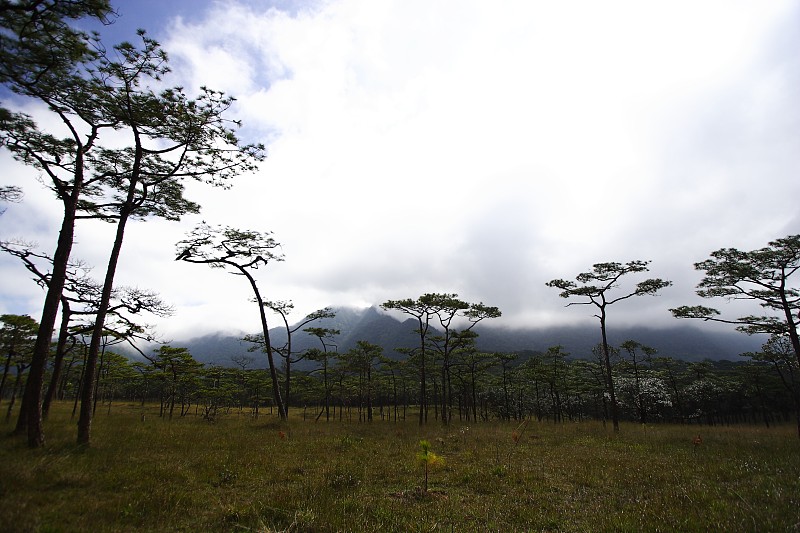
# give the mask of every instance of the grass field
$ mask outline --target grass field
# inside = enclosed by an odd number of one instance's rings
[[[231,413],[211,423],[194,416],[170,421],[158,418],[155,409],[142,420],[139,407],[120,405],[95,417],[92,448],[79,450],[74,444],[76,432],[66,405],[57,406],[46,426],[47,447],[29,451],[22,439],[7,436],[12,426],[6,423],[0,443],[0,531],[456,531],[800,531],[800,444],[795,427],[724,427],[623,424],[618,437],[598,423],[563,424],[529,422],[515,444],[515,424],[488,423],[419,426],[414,422],[387,423],[305,422],[294,412],[287,426],[266,415],[257,420]],[[429,491],[423,492],[424,470],[415,459],[421,438],[430,441],[434,453],[444,456],[445,465],[430,474]],[[699,433],[702,444],[691,442]]]

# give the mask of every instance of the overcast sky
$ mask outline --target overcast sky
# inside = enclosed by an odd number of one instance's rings
[[[493,323],[511,326],[543,326],[592,320],[590,307],[571,307],[544,283],[554,278],[572,278],[600,261],[652,260],[650,276],[671,279],[675,285],[659,295],[621,303],[611,316],[614,323],[678,325],[666,308],[699,302],[693,291],[701,276],[692,266],[720,247],[755,249],[786,235],[800,233],[800,53],[800,3],[795,1],[551,2],[390,0],[295,1],[117,0],[119,16],[108,39],[133,39],[135,28],[144,27],[168,51],[174,71],[166,80],[191,92],[203,84],[238,98],[230,117],[244,120],[243,137],[267,144],[268,158],[256,174],[239,176],[229,192],[191,184],[186,195],[203,205],[203,213],[178,223],[153,220],[129,225],[117,282],[157,290],[177,311],[167,320],[148,319],[168,341],[216,331],[258,331],[258,317],[245,279],[197,265],[174,261],[174,244],[200,220],[275,233],[287,260],[257,273],[265,298],[295,302],[294,320],[324,306],[366,306],[430,292],[454,292],[469,301],[498,306],[504,315]],[[60,203],[4,152],[0,184],[23,186],[25,201],[7,206],[0,220],[0,238],[24,237],[52,254],[62,213]],[[40,316],[43,294],[13,257],[0,257],[0,312]],[[81,222],[73,254],[96,266],[94,275],[101,279],[113,236],[111,225]]]

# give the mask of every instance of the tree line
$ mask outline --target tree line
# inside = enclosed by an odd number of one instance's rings
[[[381,346],[361,340],[348,352],[335,351],[335,334],[327,336],[327,347],[312,348],[297,356],[312,362],[293,374],[291,395],[285,394],[285,409],[295,417],[319,421],[371,422],[417,420],[464,424],[495,420],[536,420],[556,423],[598,420],[612,424],[612,404],[608,392],[604,349],[600,344],[582,357],[573,357],[557,345],[542,351],[514,353],[481,352],[475,348],[475,335],[464,335],[446,359],[434,344],[443,342],[442,334],[433,339],[425,367],[430,375],[424,390],[419,388],[422,358],[404,351],[386,354]],[[609,348],[619,419],[643,423],[733,424],[744,423],[771,425],[786,422],[796,416],[797,384],[791,380],[796,371],[788,343],[768,341],[761,352],[744,354],[744,360],[688,362],[660,354],[654,349],[631,340]],[[96,381],[87,385],[94,389],[93,413],[100,409],[110,413],[116,401],[143,406],[158,405],[158,416],[165,418],[196,416],[212,422],[222,416],[245,416],[278,415],[270,370],[256,368],[256,355],[234,356],[228,365],[205,365],[195,360],[186,348],[162,345],[145,359],[137,361],[108,349],[102,353]],[[4,360],[0,397],[8,421],[24,386],[38,326],[31,317],[3,314],[0,338]],[[90,342],[88,338],[66,358],[65,370],[53,385],[55,399],[71,403],[75,417],[81,395],[84,365]],[[284,392],[290,376],[284,362],[280,385]],[[324,328],[308,327],[304,332],[319,337]]]
[[[183,196],[186,179],[227,188],[235,175],[254,171],[264,156],[264,147],[238,139],[239,121],[227,116],[234,99],[204,86],[192,97],[181,87],[166,84],[170,69],[166,52],[141,29],[135,40],[107,48],[99,36],[78,30],[75,21],[90,18],[108,25],[116,15],[108,0],[0,0],[0,83],[5,88],[0,115],[0,145],[20,163],[35,170],[60,203],[63,215],[54,252],[49,254],[20,239],[4,240],[0,246],[23,263],[44,291],[42,311],[27,351],[9,348],[2,386],[10,404],[20,404],[14,433],[25,435],[31,448],[45,444],[43,423],[53,398],[74,395],[79,444],[88,445],[99,394],[115,390],[107,374],[114,365],[123,368],[126,364],[111,355],[113,344],[156,338],[141,316],[144,312],[167,317],[173,310],[149,289],[117,287],[114,281],[128,223],[155,218],[179,221],[183,215],[198,213],[201,207]],[[558,346],[522,361],[514,354],[481,354],[474,351],[475,323],[500,316],[499,308],[461,301],[456,294],[440,293],[384,302],[384,309],[416,318],[419,345],[389,359],[378,346],[365,343],[342,355],[331,349],[336,331],[312,327],[311,322],[332,313],[324,308],[290,328],[287,318],[292,302],[272,302],[261,293],[255,271],[283,258],[271,233],[202,223],[176,244],[176,260],[227,270],[249,282],[263,331],[247,339],[267,356],[268,383],[253,378],[260,404],[266,396],[282,420],[314,388],[328,419],[331,410],[372,419],[375,411],[415,407],[419,422],[496,417],[547,416],[560,420],[603,415],[617,430],[620,417],[629,417],[632,386],[636,417],[644,421],[664,413],[666,403],[649,399],[648,386],[673,379],[666,368],[677,368],[670,400],[679,420],[697,419],[690,396],[677,394],[691,369],[673,360],[665,367],[632,340],[629,348],[609,346],[606,335],[609,307],[634,297],[656,294],[671,282],[653,277],[619,292],[628,275],[647,272],[649,261],[599,263],[572,280],[555,279],[547,283],[573,304],[594,306],[602,329],[597,359],[568,360]],[[787,236],[755,251],[722,248],[694,267],[706,273],[696,292],[700,297],[750,300],[760,303],[766,314],[727,319],[713,308],[697,305],[671,309],[675,317],[729,323],[745,333],[767,333],[771,341],[749,359],[772,391],[779,382],[794,408],[800,436],[800,403],[796,378],[800,355],[797,327],[799,295],[790,278],[800,266],[800,236]],[[228,371],[204,369],[178,348],[163,346],[121,380],[129,384],[140,380],[139,398],[160,398],[163,415],[188,414],[191,404],[200,412],[199,398],[219,397],[224,410],[232,408]],[[88,266],[71,255],[79,222],[90,218],[115,225],[101,281],[93,280]],[[272,346],[266,312],[279,313],[289,334],[286,347]],[[321,339],[318,351],[292,353],[291,334],[302,330]],[[766,420],[778,413],[776,396],[759,395]],[[305,358],[318,364],[316,371],[292,373],[292,365]],[[0,200],[20,201],[20,188],[1,186]],[[34,320],[7,314],[11,322]],[[242,375],[255,376],[257,371],[243,368]]]

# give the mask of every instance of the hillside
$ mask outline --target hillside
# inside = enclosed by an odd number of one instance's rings
[[[738,360],[740,353],[758,350],[764,341],[762,337],[751,337],[735,332],[710,332],[688,325],[681,325],[667,328],[617,328],[609,331],[609,340],[614,346],[631,339],[658,350],[659,355],[694,361],[706,359],[717,360],[721,359]],[[417,346],[416,321],[411,319],[401,322],[373,307],[361,310],[348,308],[337,309],[337,317],[313,322],[314,326],[338,329],[342,332],[336,339],[338,351],[344,352],[354,347],[359,339],[381,345],[389,357],[396,355],[395,348],[412,347]],[[600,342],[599,328],[587,327],[564,327],[541,329],[514,329],[493,327],[489,324],[480,324],[476,327],[478,348],[483,351],[511,352],[524,350],[543,351],[551,346],[560,345],[574,357],[591,357],[591,348]],[[242,342],[238,337],[217,333],[174,342],[173,346],[185,346],[201,362],[229,366],[233,356],[249,355],[254,358],[256,367],[263,367],[266,363],[264,356],[259,353],[248,353],[249,343]],[[297,352],[313,347],[319,347],[319,340],[301,330],[293,334],[293,350]],[[286,340],[285,330],[273,327],[271,334],[274,345],[282,345]]]

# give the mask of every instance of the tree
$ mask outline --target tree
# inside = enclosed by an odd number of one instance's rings
[[[473,422],[477,422],[478,418],[478,376],[481,375],[494,364],[492,354],[480,352],[475,348],[475,340],[478,335],[473,331],[467,331],[459,335],[459,345],[456,351],[458,358],[458,365],[463,369],[466,374],[464,378],[466,390],[464,392],[467,408],[465,409],[466,419],[469,420],[471,412]]]
[[[607,380],[606,381],[604,366],[602,359],[602,347],[598,350],[592,350],[594,355],[600,354],[599,360],[595,361],[587,359],[577,359],[572,364],[572,369],[576,377],[578,393],[586,399],[592,406],[591,413],[597,418],[601,419],[604,427],[608,418],[608,404],[605,392]]]
[[[439,293],[427,293],[416,299],[390,300],[380,306],[387,310],[397,310],[416,318],[419,326],[416,331],[420,338],[420,345],[417,352],[411,351],[411,356],[417,359],[420,370],[420,425],[427,421],[427,372],[426,365],[429,346],[433,346],[442,358],[442,419],[445,424],[449,421],[450,390],[449,383],[449,369],[452,352],[460,346],[458,337],[471,329],[479,322],[486,318],[495,318],[501,315],[499,308],[487,306],[482,303],[472,304],[459,300],[457,294]],[[435,316],[443,330],[444,335],[434,338],[429,337],[430,323]],[[466,318],[470,325],[460,332],[452,330],[453,322],[456,317]]]
[[[280,315],[286,332],[287,340],[285,344],[281,347],[273,347],[273,350],[279,354],[284,360],[285,374],[285,389],[283,399],[288,417],[288,411],[290,403],[291,365],[301,361],[306,357],[305,353],[294,353],[292,345],[292,335],[311,322],[325,318],[333,318],[337,315],[329,308],[324,308],[311,313],[298,323],[290,326],[288,319],[288,315],[294,307],[291,301],[264,302],[265,307]],[[248,335],[245,340],[263,346],[263,333],[255,336]]]
[[[312,349],[307,352],[307,356],[310,360],[322,363],[323,382],[324,392],[324,404],[323,408],[317,416],[317,421],[324,410],[326,416],[326,421],[330,421],[330,406],[331,386],[328,373],[329,367],[329,362],[332,354],[328,350],[328,348],[334,348],[334,355],[338,347],[333,342],[334,336],[339,335],[341,330],[330,328],[310,327],[302,330],[310,335],[317,337],[320,341],[322,349]]]
[[[182,403],[181,416],[185,414],[183,407],[186,403],[187,398],[203,365],[194,359],[187,348],[161,345],[154,355],[148,357],[154,367],[162,372],[163,385],[161,401],[161,416],[163,416],[168,406],[168,418],[172,419],[176,402],[179,397]]]
[[[372,373],[373,366],[381,359],[383,348],[379,345],[373,344],[366,341],[358,340],[356,346],[346,353],[341,355],[339,359],[340,363],[353,373],[358,377],[359,418],[370,422],[373,420],[373,403],[374,391]]]
[[[12,365],[20,355],[29,360],[38,331],[39,325],[34,319],[27,315],[3,314],[0,318],[0,346],[5,357],[2,378],[0,382],[0,403],[2,400],[9,371]]]
[[[224,117],[233,100],[221,93],[204,88],[196,99],[189,99],[180,86],[155,92],[149,84],[161,84],[162,76],[169,72],[167,54],[140,30],[141,48],[125,41],[109,52],[92,39],[86,38],[95,48],[72,74],[72,84],[49,87],[47,93],[35,95],[54,111],[72,134],[62,141],[39,130],[29,117],[20,113],[4,113],[2,122],[6,146],[16,158],[43,171],[52,178],[54,191],[62,199],[69,195],[70,203],[65,206],[65,218],[73,229],[76,218],[98,218],[116,223],[116,233],[107,268],[85,370],[91,380],[94,376],[102,333],[127,222],[131,219],[155,216],[177,221],[182,214],[197,212],[200,206],[183,198],[183,179],[189,178],[224,186],[230,177],[253,169],[262,156],[261,145],[241,145],[232,128],[239,124]],[[86,388],[78,428],[78,443],[88,444],[91,426],[92,393]],[[101,133],[114,131],[113,143],[101,144]],[[123,130],[129,137],[130,146],[118,148]],[[72,180],[63,180],[61,174],[67,174]]]
[[[579,297],[585,301],[573,302],[566,305],[593,305],[599,310],[596,316],[600,322],[602,345],[607,377],[607,386],[611,402],[613,427],[615,432],[619,432],[619,413],[615,394],[606,326],[607,314],[607,306],[636,296],[649,295],[654,295],[660,290],[670,286],[672,282],[656,278],[647,279],[638,283],[633,290],[612,298],[610,294],[611,290],[617,288],[622,277],[629,274],[644,272],[648,271],[649,261],[634,260],[624,264],[613,262],[594,264],[591,272],[580,273],[576,278],[577,282],[560,279],[552,280],[545,284],[550,287],[561,289],[560,297],[564,298]]]
[[[563,405],[567,392],[566,386],[567,376],[567,366],[566,359],[570,353],[563,351],[563,347],[561,345],[549,347],[542,357],[542,361],[544,368],[543,376],[548,386],[554,423],[563,421]]]
[[[111,23],[114,13],[108,0],[1,0],[0,5],[0,23],[4,29],[0,37],[0,82],[20,94],[31,92],[44,93],[64,75],[69,73],[81,61],[91,57],[95,51],[90,45],[87,35],[71,26],[69,22],[87,17],[95,18],[105,24]]]
[[[181,87],[170,88],[157,93],[145,84],[158,81],[169,71],[166,54],[157,43],[140,31],[142,47],[138,48],[127,42],[114,47],[119,60],[102,55],[97,62],[98,79],[103,97],[99,103],[108,110],[103,118],[117,122],[130,136],[131,146],[123,149],[107,149],[99,152],[95,166],[106,176],[103,184],[110,183],[102,202],[98,199],[86,207],[87,217],[116,221],[116,233],[107,268],[85,370],[90,381],[93,377],[105,318],[109,305],[126,226],[129,219],[155,216],[178,221],[183,214],[199,212],[199,206],[183,198],[182,180],[189,178],[219,186],[229,186],[226,181],[239,173],[255,170],[257,162],[261,160],[263,147],[259,145],[242,145],[231,126],[240,124],[224,117],[233,100],[219,92],[204,88],[196,99],[188,98]],[[88,444],[90,438],[92,393],[86,388],[81,403],[78,439],[79,444]]]
[[[69,327],[75,313],[80,312],[73,305],[89,306],[97,301],[96,295],[100,293],[100,286],[88,276],[90,268],[79,261],[71,260],[67,266],[65,281],[61,296],[61,318],[50,383],[42,403],[42,417],[46,418],[61,376],[64,358],[70,350],[74,348],[76,329]],[[22,262],[26,269],[34,275],[34,280],[40,287],[47,288],[50,283],[50,273],[54,260],[45,253],[35,251],[35,244],[18,240],[0,241],[0,250],[16,257]],[[19,420],[24,423],[27,419],[21,411]],[[44,267],[39,263],[44,263]]]
[[[32,358],[17,431],[27,429],[29,446],[36,447],[44,444],[41,415],[41,394],[47,360],[73,241],[77,210],[85,187],[90,186],[86,166],[87,155],[96,142],[101,129],[113,129],[115,124],[98,121],[91,90],[86,78],[89,63],[97,58],[101,48],[96,39],[71,27],[70,21],[91,17],[107,23],[112,12],[108,0],[3,0],[0,4],[0,82],[17,95],[43,105],[64,125],[68,133],[63,137],[39,130],[29,116],[0,107],[0,145],[9,150],[16,159],[40,171],[63,204],[64,214],[54,256],[54,265],[43,306],[40,327]]]
[[[128,384],[134,381],[138,376],[127,357],[113,352],[106,351],[103,358],[103,363],[100,367],[98,373],[97,386],[100,390],[95,397],[96,402],[99,398],[102,403],[107,403],[107,413],[110,413],[113,400],[124,388]]]
[[[92,333],[95,329],[97,312],[102,292],[102,286],[89,276],[90,269],[83,262],[71,260],[68,265],[65,283],[61,298],[61,320],[50,382],[41,406],[42,416],[46,417],[60,379],[65,356],[75,346],[77,337]],[[152,342],[156,338],[148,330],[148,326],[141,326],[128,316],[145,312],[163,317],[170,316],[174,310],[163,302],[155,292],[139,288],[119,287],[111,291],[101,339],[113,337],[115,343],[125,342],[141,353],[134,341]],[[34,245],[23,241],[0,241],[0,249],[20,259],[28,271],[32,273],[37,284],[45,288],[50,285],[50,272],[44,268],[52,269],[53,261],[47,254],[34,251]],[[85,383],[97,382],[92,378],[88,378]]]
[[[419,424],[423,425],[427,420],[428,405],[427,398],[427,379],[426,360],[427,340],[433,308],[430,295],[424,295],[416,299],[390,300],[380,305],[384,310],[397,310],[416,318],[419,327],[414,331],[419,334],[420,344],[417,351],[413,350],[409,351],[410,357],[414,357],[418,362],[420,391],[419,396]]]
[[[778,374],[783,385],[792,398],[798,432],[800,438],[800,368],[792,345],[789,339],[783,335],[773,335],[762,347],[762,352],[750,352],[741,355],[749,357],[755,362],[768,363],[772,365]]]
[[[65,356],[75,345],[75,329],[70,329],[70,323],[77,309],[72,308],[75,303],[87,304],[98,301],[94,297],[99,291],[99,285],[87,275],[90,269],[80,262],[70,261],[67,268],[65,282],[61,297],[61,320],[50,383],[42,403],[42,416],[46,418],[56,387],[59,382]],[[20,240],[10,241],[0,241],[1,250],[20,259],[27,270],[34,275],[34,280],[40,287],[47,288],[50,282],[50,273],[54,260],[46,254],[34,251],[36,245]],[[24,423],[28,420],[25,415],[25,407],[23,403],[23,408],[20,414],[20,422]],[[73,342],[68,346],[70,338]],[[45,267],[38,263],[45,263]]]
[[[255,362],[255,358],[251,356],[241,355],[235,355],[230,357],[231,361],[238,367],[238,371],[236,373],[236,380],[239,386],[238,401],[239,412],[241,412],[245,404],[249,404],[249,399],[248,374],[247,369]]]
[[[644,362],[651,359],[656,353],[655,349],[641,344],[633,340],[627,340],[620,345],[621,352],[627,355],[628,361],[633,372],[633,402],[636,408],[640,423],[645,424],[647,420],[648,408],[650,403],[648,396],[645,391],[645,385],[647,378],[645,375],[647,367],[644,366]]]
[[[425,299],[430,305],[430,314],[435,316],[443,331],[442,335],[435,336],[431,339],[433,345],[440,355],[442,360],[441,383],[441,395],[442,423],[446,425],[450,421],[451,393],[451,368],[453,351],[460,347],[462,338],[466,337],[475,325],[486,318],[494,318],[502,316],[498,308],[486,306],[482,303],[472,304],[459,299],[457,294],[442,294],[434,293],[424,295],[421,299]],[[454,321],[458,318],[467,318],[470,326],[460,331],[454,329]],[[469,335],[469,340],[474,341],[473,337]]]
[[[501,381],[502,403],[499,413],[502,419],[509,420],[512,418],[512,412],[510,390],[512,372],[519,357],[518,353],[500,353],[498,352],[493,354],[493,358],[501,370]]]
[[[287,416],[281,394],[265,310],[266,303],[262,297],[256,281],[251,271],[267,265],[271,261],[283,261],[283,256],[272,251],[280,245],[272,238],[270,233],[262,233],[250,230],[241,230],[226,226],[215,227],[202,223],[193,229],[186,238],[176,245],[178,253],[176,260],[200,264],[206,264],[213,268],[229,269],[245,277],[249,282],[259,309],[262,331],[272,382],[274,400],[281,420],[286,420]]]
[[[6,421],[10,419],[12,412],[25,372],[30,367],[30,351],[23,351],[14,353],[14,358],[9,360],[15,366],[15,378],[13,383],[11,396],[7,410]]]
[[[769,242],[767,247],[745,252],[732,248],[723,248],[711,253],[711,258],[695,264],[695,269],[705,271],[705,276],[698,285],[697,294],[704,298],[722,298],[755,302],[772,314],[762,315],[749,315],[733,319],[722,318],[718,309],[702,306],[683,306],[670,310],[676,318],[691,318],[736,325],[736,330],[749,334],[762,334],[786,336],[789,340],[795,357],[800,364],[800,338],[797,331],[800,320],[800,290],[792,277],[800,268],[800,235],[791,235],[784,238]]]

